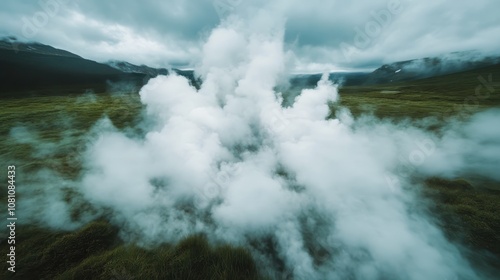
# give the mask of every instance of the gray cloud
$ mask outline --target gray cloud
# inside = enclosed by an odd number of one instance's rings
[[[164,1],[148,0],[139,2],[130,0],[120,1],[42,0],[28,3],[10,0],[2,2],[0,33],[13,35],[25,40],[35,40],[69,50],[85,57],[100,61],[116,59],[159,66],[192,66],[199,59],[203,40],[211,30],[220,23],[221,15],[225,18],[225,11],[252,21],[255,10],[262,9],[272,10],[275,15],[286,19],[285,40],[287,47],[294,52],[293,61],[296,70],[313,71],[353,68],[371,68],[387,62],[437,55],[450,52],[476,49],[488,54],[492,53],[500,43],[500,25],[496,12],[500,6],[495,0],[461,1],[442,0],[434,1],[392,0],[363,1],[359,0],[349,2],[312,0],[307,2],[295,0],[281,0],[271,2],[258,0],[248,3],[236,0],[206,0],[188,1],[174,0]],[[46,21],[40,13],[48,15]]]

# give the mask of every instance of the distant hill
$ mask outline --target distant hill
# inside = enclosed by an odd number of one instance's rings
[[[159,75],[169,75],[169,70],[165,68],[156,68],[150,67],[146,65],[142,65],[138,66],[128,62],[122,61],[110,61],[106,63],[112,67],[126,73],[144,74],[148,78],[155,77]],[[195,77],[195,74],[193,70],[182,70],[174,68],[170,69],[177,74],[185,77],[189,79],[192,85],[198,88],[201,86],[201,80]]]
[[[114,68],[126,73],[132,73],[145,74],[151,76],[164,75],[168,75],[169,71],[165,68],[153,68],[146,65],[142,65],[138,66],[128,62],[112,60],[112,61],[107,62],[106,64]]]
[[[17,43],[14,46],[5,40],[0,42],[0,89],[7,90],[33,88],[58,85],[59,86],[81,84],[104,84],[108,81],[119,81],[123,80],[141,82],[143,75],[129,73],[125,73],[107,65],[88,60],[69,52],[38,43]]]
[[[437,57],[431,57],[404,61],[386,64],[377,69],[368,75],[366,80],[361,85],[369,85],[384,84],[402,81],[408,81],[456,73],[488,66],[500,63],[500,57],[496,56],[485,57],[478,53],[474,52],[457,52]]]
[[[329,74],[329,80],[341,85],[346,86],[351,86],[364,84],[368,78],[370,74],[369,72],[334,72]],[[290,78],[290,85],[293,87],[306,88],[310,88],[315,87],[322,76],[322,74],[305,74],[301,75],[295,75]]]
[[[123,61],[110,61],[106,63],[100,63],[83,58],[70,52],[39,43],[25,43],[17,41],[13,36],[0,39],[0,95],[13,90],[35,89],[39,87],[46,87],[72,85],[93,86],[105,86],[110,82],[117,82],[124,81],[140,86],[146,83],[149,79],[158,75],[167,75],[170,70],[163,68],[155,68],[144,65],[136,65]],[[386,84],[409,81],[455,73],[500,63],[500,57],[484,57],[474,52],[458,52],[438,57],[417,59],[391,63],[384,65],[372,72],[338,72],[329,74],[329,79],[344,86],[356,86]],[[311,75],[295,75],[290,78],[290,84],[293,89],[314,87],[321,78],[322,74],[313,74]],[[201,82],[195,75],[193,71],[185,71],[177,69],[170,69],[178,74],[187,77],[195,87],[199,88]]]
[[[401,61],[383,65],[372,72],[338,72],[329,74],[329,79],[344,86],[358,86],[388,84],[398,82],[412,81],[427,78],[434,77],[476,69],[482,68],[500,63],[500,57],[496,56],[485,57],[475,52],[457,52],[438,57],[432,57]],[[321,78],[322,74],[312,74],[310,75],[296,75],[292,77],[290,83],[292,87],[305,88],[313,88]]]
[[[6,37],[1,39],[0,40],[0,49],[5,50],[13,50],[15,53],[20,52],[26,52],[35,54],[56,56],[78,58],[82,58],[77,55],[67,51],[55,48],[51,46],[46,45],[35,42],[31,43],[24,43],[19,41],[14,37]]]
[[[149,79],[158,75],[168,75],[168,70],[163,68],[159,69],[149,67],[144,65],[138,66],[125,62],[112,62],[105,64],[86,59],[70,52],[39,43],[22,43],[11,37],[0,39],[0,97],[8,91],[36,89],[42,87],[77,85],[94,88],[96,87],[103,88],[110,82],[126,82],[141,86],[146,83]],[[179,75],[183,75],[190,79],[193,85],[198,86],[200,82],[195,79],[193,71],[183,71],[174,69]]]

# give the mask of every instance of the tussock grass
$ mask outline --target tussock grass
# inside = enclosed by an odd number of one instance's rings
[[[460,241],[469,247],[476,249],[489,251],[491,253],[500,257],[500,191],[488,189],[490,190],[481,189],[472,185],[464,179],[452,180],[448,180],[437,178],[431,178],[426,181],[427,188],[423,192],[435,201],[433,205],[433,212],[438,214],[443,228],[448,237],[456,241]]]
[[[22,226],[17,229],[19,243],[17,248],[16,271],[15,275],[7,270],[7,263],[2,263],[2,279],[201,279],[260,279],[257,269],[250,254],[243,249],[224,245],[212,247],[203,235],[197,235],[186,238],[176,245],[165,244],[150,250],[142,248],[132,244],[125,244],[117,237],[117,229],[105,221],[95,221],[75,232],[50,231],[39,227],[29,226]],[[2,242],[0,249],[5,252],[8,248],[6,242]]]
[[[163,245],[152,250],[148,250],[131,245],[122,245],[104,253],[87,259],[75,267],[60,275],[55,279],[176,279],[259,279],[255,265],[250,255],[242,249],[225,246],[212,248],[204,237],[197,235],[185,239],[175,246]]]
[[[474,186],[464,179],[450,180],[439,178],[431,178],[425,181],[425,187],[423,191],[424,196],[432,201],[430,204],[430,213],[437,220],[437,224],[442,228],[445,235],[450,241],[463,247],[462,251],[470,262],[484,273],[485,279],[493,279],[498,277],[499,270],[498,263],[500,263],[500,193],[498,183],[496,188],[482,188],[483,184],[478,186]]]
[[[140,113],[143,107],[136,93],[132,94],[113,95],[106,93],[92,95],[44,96],[8,98],[2,98],[2,111],[0,115],[0,159],[23,169],[27,173],[46,168],[58,171],[62,177],[74,178],[81,169],[71,160],[78,157],[79,148],[85,145],[85,136],[93,125],[106,115],[118,129],[124,129],[140,121]],[[21,128],[26,132],[16,137],[10,137],[15,128]],[[50,146],[52,151],[45,154],[36,154],[37,150],[46,150],[45,146]]]

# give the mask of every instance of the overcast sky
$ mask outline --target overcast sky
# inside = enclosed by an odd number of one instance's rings
[[[384,63],[436,55],[457,51],[477,50],[490,54],[500,51],[500,0],[349,0],[307,0],[248,1],[238,0],[118,0],[51,0],[29,1],[3,0],[0,7],[0,35],[13,35],[22,40],[37,41],[70,51],[87,58],[103,62],[113,59],[154,66],[171,66],[189,68],[199,60],[201,46],[210,31],[230,15],[242,17],[246,21],[253,21],[253,12],[264,8],[272,11],[276,16],[285,18],[285,40],[287,49],[291,50],[294,69],[300,72],[316,72],[328,70],[376,68]]]

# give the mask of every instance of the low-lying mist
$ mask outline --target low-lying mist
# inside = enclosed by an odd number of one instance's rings
[[[290,107],[282,107],[282,94],[274,90],[286,75],[287,61],[282,30],[274,27],[271,31],[242,23],[226,22],[212,31],[203,48],[203,58],[196,70],[204,82],[198,91],[186,78],[174,74],[153,78],[140,91],[141,102],[147,107],[143,124],[148,129],[143,133],[122,132],[106,119],[99,121],[90,132],[89,141],[82,158],[83,170],[78,179],[57,182],[72,190],[93,206],[91,211],[83,212],[78,221],[71,221],[69,209],[75,205],[56,194],[60,188],[53,185],[57,178],[56,171],[43,170],[36,174],[41,185],[51,181],[44,193],[26,193],[18,208],[31,209],[33,218],[49,221],[51,226],[70,228],[103,214],[121,228],[121,236],[126,240],[148,246],[177,241],[189,235],[202,232],[214,243],[223,242],[244,246],[252,253],[261,269],[273,278],[316,279],[475,279],[481,277],[462,255],[460,247],[449,242],[427,212],[426,202],[420,199],[418,178],[433,176],[453,178],[465,174],[472,174],[499,181],[500,131],[494,128],[500,120],[500,112],[496,110],[480,113],[463,122],[455,121],[434,132],[408,122],[395,122],[368,116],[354,119],[347,108],[342,108],[337,86],[324,77],[314,89],[303,90]],[[329,118],[331,103],[338,103],[334,118]],[[50,207],[42,211],[33,205],[40,204]],[[12,134],[29,133],[18,129]]]

